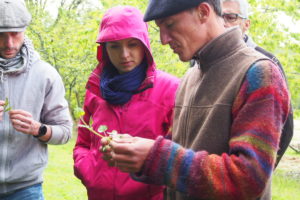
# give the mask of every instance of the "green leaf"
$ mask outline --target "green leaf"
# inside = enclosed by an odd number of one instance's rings
[[[109,128],[105,125],[100,125],[98,129],[98,133],[99,131],[100,133],[104,132]]]
[[[5,108],[4,111],[5,112],[9,111],[13,108],[9,107],[7,108]]]
[[[92,117],[90,117],[89,124],[89,125],[91,128],[93,124],[93,120]]]
[[[5,102],[3,106],[4,110],[4,112],[10,111],[12,108],[13,107],[9,106],[9,101],[7,97],[6,96]]]
[[[74,110],[74,116],[77,120],[78,119],[85,114],[84,110],[80,107],[76,107]]]

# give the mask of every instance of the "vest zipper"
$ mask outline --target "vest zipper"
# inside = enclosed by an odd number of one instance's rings
[[[184,129],[186,134],[184,134],[183,141],[184,147],[187,147],[188,145],[187,139],[187,135],[189,130],[189,126],[188,124],[190,120],[190,117],[193,103],[195,99],[196,93],[196,92],[198,89],[198,88],[202,81],[203,73],[201,70],[200,65],[200,63],[198,63],[198,67],[200,75],[199,74],[200,78],[199,79],[199,83],[198,83],[194,86],[193,91],[191,95],[191,97],[188,103],[187,111],[186,116],[186,120]]]

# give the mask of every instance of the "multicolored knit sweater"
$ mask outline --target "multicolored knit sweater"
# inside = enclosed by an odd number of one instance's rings
[[[183,141],[183,146],[162,137],[158,137],[148,156],[141,172],[131,176],[136,180],[154,184],[164,184],[184,194],[191,199],[209,199],[224,200],[255,199],[260,198],[265,187],[271,176],[276,158],[282,128],[289,111],[289,96],[286,84],[280,70],[275,64],[268,60],[260,60],[252,65],[247,72],[237,95],[234,99],[231,109],[231,127],[229,131],[228,152],[218,153],[214,153],[201,149],[190,149]],[[216,141],[205,141],[211,145],[218,145]],[[198,122],[202,124],[200,116]]]

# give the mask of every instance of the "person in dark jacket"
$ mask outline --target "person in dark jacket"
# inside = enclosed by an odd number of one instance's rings
[[[125,172],[130,172],[132,177],[141,182],[168,186],[165,199],[188,200],[202,199],[227,200],[258,199],[271,200],[271,182],[282,129],[289,113],[290,97],[286,83],[279,67],[269,59],[246,45],[242,38],[241,30],[236,27],[225,29],[220,0],[150,0],[144,19],[146,21],[154,20],[160,31],[160,37],[163,45],[169,45],[182,61],[188,61],[194,57],[199,66],[189,69],[182,79],[176,95],[174,120],[172,132],[172,141],[160,136],[154,140],[136,137],[115,138],[109,143],[113,152],[107,152],[118,168]],[[107,140],[102,140],[102,145],[107,145]]]
[[[272,60],[276,65],[280,67],[281,72],[285,75],[284,69],[278,59],[271,53],[256,44],[249,35],[246,34],[250,27],[251,22],[249,18],[249,6],[247,0],[222,0],[222,8],[223,14],[222,14],[225,24],[226,28],[237,26],[241,29],[243,34],[243,38],[247,46],[253,48],[257,51],[261,53]],[[284,125],[281,135],[280,145],[277,154],[277,158],[275,166],[277,166],[284,153],[288,147],[292,139],[294,126],[293,123],[293,111],[291,107],[288,119],[287,120]],[[289,105],[291,106],[291,101]]]

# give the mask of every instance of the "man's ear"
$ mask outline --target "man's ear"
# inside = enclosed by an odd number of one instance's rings
[[[211,9],[212,9],[211,7],[208,3],[204,2],[202,3],[201,3],[196,7],[195,8],[196,11],[198,15],[201,20],[204,20],[208,18],[212,11]]]
[[[250,23],[251,23],[249,19],[245,19],[243,25],[243,32],[249,31],[248,30],[250,27]]]

